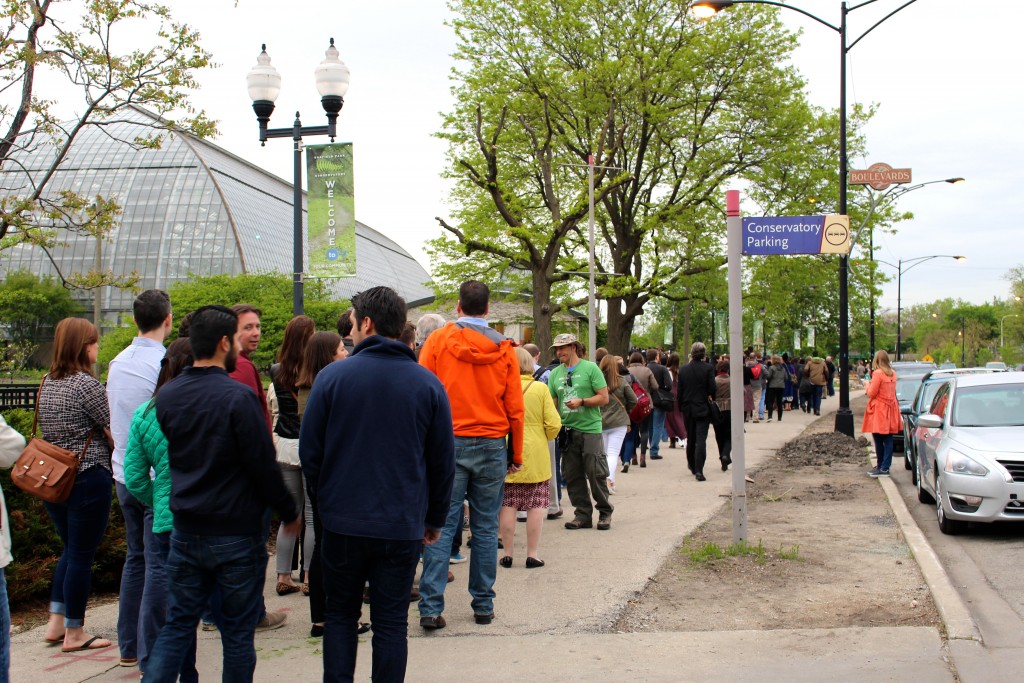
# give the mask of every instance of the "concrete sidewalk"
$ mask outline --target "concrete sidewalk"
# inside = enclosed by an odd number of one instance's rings
[[[498,568],[496,618],[490,626],[475,625],[466,588],[467,564],[453,566],[456,578],[446,592],[446,630],[426,633],[419,628],[415,602],[410,605],[410,681],[533,678],[557,680],[737,680],[752,675],[764,680],[814,681],[954,680],[938,629],[917,627],[804,630],[638,633],[610,633],[608,628],[684,538],[729,501],[732,474],[719,471],[713,438],[709,438],[708,482],[699,483],[687,472],[684,450],[661,447],[663,459],[618,475],[612,530],[564,530],[564,519],[545,523],[539,554],[548,565],[537,570],[525,570],[525,527],[518,524],[513,569]],[[321,641],[309,638],[308,608],[301,594],[281,597],[274,594],[271,561],[266,595],[268,610],[289,613],[285,628],[255,636],[258,650],[257,681],[317,681],[322,675]],[[138,669],[118,667],[117,647],[90,653],[63,654],[43,643],[41,628],[13,637],[11,675],[12,681],[137,681]],[[746,425],[746,460],[751,470],[804,429],[815,417],[792,411],[779,422]],[[199,633],[199,669],[204,681],[219,677],[221,650],[217,633]],[[87,629],[114,640],[118,606],[112,604],[88,610]],[[370,678],[370,638],[361,647],[356,679]],[[823,415],[836,411],[838,396],[823,402]]]

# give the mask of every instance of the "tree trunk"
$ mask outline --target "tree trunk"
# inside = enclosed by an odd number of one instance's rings
[[[683,342],[682,346],[677,348],[682,362],[688,354],[691,344],[691,329],[692,301],[687,301],[685,305],[684,314],[684,321]]]
[[[550,362],[554,359],[554,355],[550,347],[552,342],[552,332],[551,325],[553,313],[560,308],[550,302],[551,285],[542,269],[534,269],[533,276],[533,288],[532,307],[534,323],[534,343],[539,347],[541,363],[545,364]]]
[[[607,348],[612,355],[622,355],[625,359],[629,349],[634,319],[623,314],[622,309],[626,307],[626,303],[622,297],[612,297],[607,300]]]

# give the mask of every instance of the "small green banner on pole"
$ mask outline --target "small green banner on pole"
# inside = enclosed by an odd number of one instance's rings
[[[307,146],[307,212],[308,275],[312,278],[336,278],[356,276],[356,243],[354,205],[354,188],[352,143],[331,144]]]

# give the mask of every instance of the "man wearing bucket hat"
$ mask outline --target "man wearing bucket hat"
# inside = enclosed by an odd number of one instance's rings
[[[613,507],[610,503],[607,482],[609,475],[607,460],[603,452],[601,407],[609,402],[607,386],[603,374],[595,363],[583,358],[584,348],[573,334],[561,334],[556,337],[552,346],[561,364],[552,370],[548,380],[548,388],[558,407],[564,428],[561,447],[562,457],[562,473],[570,500],[575,509],[574,519],[564,524],[567,529],[591,528],[593,524],[593,511],[596,506],[599,515],[597,527],[600,531],[610,529]]]

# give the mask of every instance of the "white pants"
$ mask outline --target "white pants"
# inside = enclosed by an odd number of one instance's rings
[[[620,451],[627,432],[628,426],[621,426],[608,429],[602,432],[602,436],[605,453],[608,462],[609,476],[610,481],[614,482],[618,464]]]

